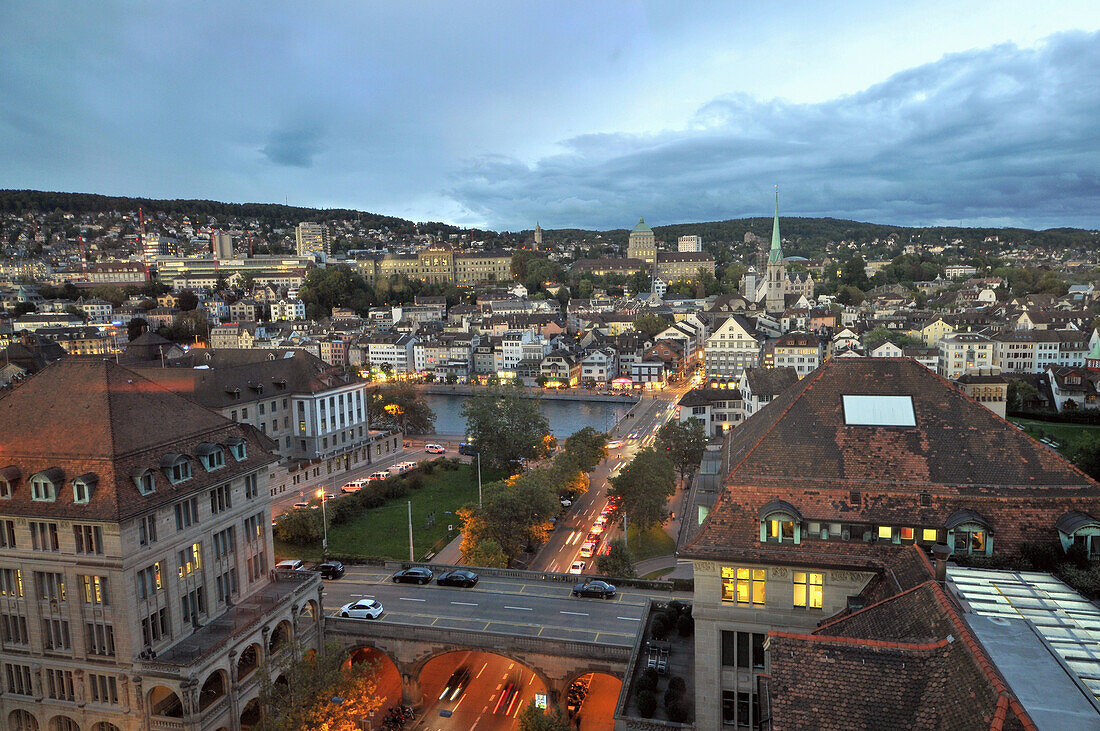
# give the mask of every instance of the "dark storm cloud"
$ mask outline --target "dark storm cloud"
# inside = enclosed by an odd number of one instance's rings
[[[859,93],[816,104],[793,104],[778,100],[764,101],[737,94],[719,98],[700,108],[690,128],[650,135],[607,134],[579,136],[563,142],[563,152],[530,164],[497,155],[470,161],[455,178],[448,192],[473,216],[505,228],[529,227],[535,219],[563,226],[612,227],[629,225],[640,215],[659,223],[767,215],[772,184],[779,183],[784,214],[828,216],[915,225],[945,223],[1097,227],[1100,218],[1100,34],[1068,33],[1054,36],[1035,49],[1022,49],[1010,44],[947,56],[936,62],[902,72]]]
[[[293,167],[309,168],[313,165],[314,157],[320,152],[321,132],[316,126],[306,125],[300,125],[277,130],[272,134],[268,143],[260,150],[268,160],[278,165]]]

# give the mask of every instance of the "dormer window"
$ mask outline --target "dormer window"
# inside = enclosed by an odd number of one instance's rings
[[[231,453],[236,461],[244,461],[247,457],[246,443],[244,439],[236,438],[228,442],[227,445]]]
[[[196,449],[196,453],[204,467],[208,472],[216,470],[225,466],[225,461],[224,450],[219,445],[208,443],[201,443]]]
[[[32,476],[31,480],[32,500],[52,502],[56,501],[58,492],[57,487],[59,484],[63,484],[63,471],[59,468],[50,468]]]
[[[149,469],[139,471],[133,475],[133,480],[139,491],[143,495],[148,495],[155,492],[156,487],[154,471]]]
[[[0,470],[0,499],[10,499],[13,495],[21,473],[17,466],[11,465]]]
[[[759,513],[760,521],[760,542],[785,543],[800,544],[802,517],[798,510],[788,503],[780,500],[773,500],[763,507]]]
[[[167,454],[162,459],[162,467],[171,483],[176,484],[187,480],[191,478],[191,466],[187,456],[180,454]]]
[[[90,502],[91,495],[98,478],[94,473],[87,473],[74,479],[72,485],[73,489],[74,503],[83,504]]]

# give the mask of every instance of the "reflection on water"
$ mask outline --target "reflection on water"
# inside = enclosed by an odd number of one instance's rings
[[[601,431],[609,430],[629,409],[630,404],[586,401],[542,400],[540,409],[547,418],[553,434],[561,440],[586,426],[590,426]],[[441,434],[456,435],[465,433],[465,421],[461,412],[462,406],[467,397],[463,395],[435,394],[425,394],[424,399],[437,415],[436,431]]]

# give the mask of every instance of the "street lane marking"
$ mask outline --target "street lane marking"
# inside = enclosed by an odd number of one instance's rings
[[[562,610],[558,613],[579,616],[590,616],[586,613],[575,612]]]
[[[632,621],[637,622],[641,621],[640,618],[622,617],[617,617],[617,619],[627,621]]]
[[[478,604],[476,603],[451,601],[450,603],[454,605],[473,606],[478,606]]]
[[[372,598],[376,595],[356,594],[351,594],[348,596],[353,597],[368,598]]]
[[[503,608],[506,609],[518,610],[529,611],[533,611],[533,608],[527,607],[518,607],[505,605]]]
[[[422,598],[417,598],[399,597],[399,600],[407,601],[411,601],[424,602],[427,600]]]
[[[488,663],[486,661],[475,677],[475,679],[479,678],[486,668]]]

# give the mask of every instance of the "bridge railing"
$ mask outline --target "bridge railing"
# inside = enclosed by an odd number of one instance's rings
[[[567,655],[611,662],[627,663],[631,656],[633,645],[606,644],[588,641],[534,636],[482,630],[473,630],[415,625],[390,621],[380,622],[366,622],[357,619],[328,616],[325,620],[326,635],[339,634],[431,643],[436,642],[467,644],[489,650],[494,649],[514,651],[549,652],[559,655]]]

